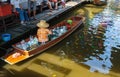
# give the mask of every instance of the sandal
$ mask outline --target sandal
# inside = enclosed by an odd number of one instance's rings
[[[54,9],[50,9],[50,12],[54,11],[52,10]]]
[[[37,18],[33,18],[33,20],[39,20]]]

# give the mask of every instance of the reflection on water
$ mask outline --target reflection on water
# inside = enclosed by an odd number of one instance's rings
[[[108,74],[110,69],[111,69],[112,65],[110,58],[111,60],[111,47],[105,45],[106,42],[105,39],[107,36],[103,36],[105,37],[101,39],[100,40],[105,43],[103,43],[104,47],[103,54],[95,54],[95,56],[91,56],[89,57],[90,59],[84,62],[83,63],[89,66],[90,66],[90,71],[92,72],[96,71],[106,74]],[[113,13],[110,8],[109,9],[108,7],[104,9],[103,12],[100,13],[95,15],[95,16],[91,21],[90,23],[91,25],[89,29],[90,30],[92,30],[95,35],[98,35],[100,33],[105,34],[103,33],[99,30],[100,26],[102,29],[102,30],[112,26],[113,24],[112,22],[111,24],[113,17]],[[98,45],[99,47],[100,45],[100,41]],[[107,35],[109,35],[108,33]]]
[[[107,16],[106,17],[106,18],[102,18],[105,17],[102,15],[106,15],[108,14],[105,14],[112,10],[106,7],[104,11],[103,8],[104,7],[96,7],[93,5],[89,5],[89,4],[84,7],[79,9],[77,12],[77,14],[81,13],[81,9],[83,13],[85,13],[86,18],[90,18],[94,15],[90,16],[88,16],[90,12],[90,14],[96,13],[92,19],[86,19],[91,21],[88,23],[87,22],[84,28],[80,29],[79,29],[61,42],[60,43],[41,54],[31,58],[23,62],[19,63],[15,65],[9,66],[11,65],[5,65],[4,68],[9,69],[13,74],[13,76],[11,77],[20,77],[24,76],[35,77],[120,77],[120,60],[119,62],[120,54],[120,40],[119,42],[120,36],[119,26],[120,24],[120,15],[118,14],[114,14],[110,12],[112,14]],[[107,17],[109,18],[110,16],[110,20],[108,20],[107,21]],[[101,12],[102,9],[103,11]],[[90,26],[88,25],[89,24],[90,24]]]
[[[110,70],[112,66],[111,57],[112,51],[112,47],[119,49],[120,44],[119,40],[120,38],[119,33],[120,35],[118,28],[119,30],[119,26],[117,25],[120,25],[120,17],[119,15],[114,13],[114,9],[113,11],[110,7],[106,7],[103,11],[102,13],[96,14],[94,18],[91,20],[90,25],[91,23],[90,29],[93,30],[94,35],[95,34],[97,34],[98,30],[98,29],[100,26],[104,28],[105,28],[104,38],[102,38],[104,47],[103,54],[102,54],[97,55],[96,53],[97,57],[93,56],[88,57],[91,59],[89,60],[85,61],[87,62],[82,62],[85,64],[90,66],[90,70],[91,72],[98,71],[105,74],[109,73],[109,69]]]

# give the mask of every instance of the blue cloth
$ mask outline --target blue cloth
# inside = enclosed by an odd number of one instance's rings
[[[18,8],[16,8],[16,10],[19,14],[20,16],[20,20],[23,21],[28,21],[29,20],[27,12],[25,10]]]

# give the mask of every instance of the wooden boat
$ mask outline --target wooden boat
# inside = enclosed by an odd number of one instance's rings
[[[13,45],[14,51],[8,54],[2,58],[4,61],[12,65],[19,62],[31,57],[44,51],[49,48],[53,46],[68,36],[79,27],[80,27],[80,26],[83,22],[82,21],[82,17],[80,16],[75,16],[71,17],[57,24],[56,25],[49,28],[50,29],[52,30],[56,28],[56,27],[60,27],[64,25],[65,27],[66,25],[67,31],[55,38],[51,40],[46,43],[41,45],[35,46],[31,49],[29,50],[24,50],[20,48],[17,47],[17,44],[21,42],[19,42]],[[70,24],[67,23],[68,20],[72,20],[72,23]],[[31,38],[27,38],[26,40],[25,38],[25,41],[29,41],[30,39]]]

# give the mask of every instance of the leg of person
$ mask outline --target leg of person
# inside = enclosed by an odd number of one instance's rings
[[[47,3],[50,10],[51,12],[53,9],[50,1],[47,2]]]
[[[66,7],[66,2],[64,2],[64,7]]]
[[[33,4],[33,14],[35,21],[36,19],[36,1],[34,1]]]
[[[63,9],[65,6],[65,2],[64,1],[62,2],[61,3]]]
[[[42,45],[46,43],[44,42],[41,43]]]
[[[24,11],[25,23],[26,25],[30,24],[30,19],[29,19],[27,11],[24,10]]]
[[[58,3],[56,2],[54,2],[55,6],[56,11],[58,8]]]
[[[26,21],[29,21],[29,17],[28,16],[27,11],[24,10],[24,16]]]
[[[24,23],[25,19],[24,15],[24,11],[19,8],[16,8],[16,11],[19,12],[21,24],[24,25],[26,25]]]
[[[42,12],[43,4],[43,2],[41,2],[40,7],[40,12]]]
[[[31,2],[32,1],[28,0],[28,11],[29,19],[31,16]]]
[[[40,12],[42,12],[44,3],[42,0],[40,0]]]

